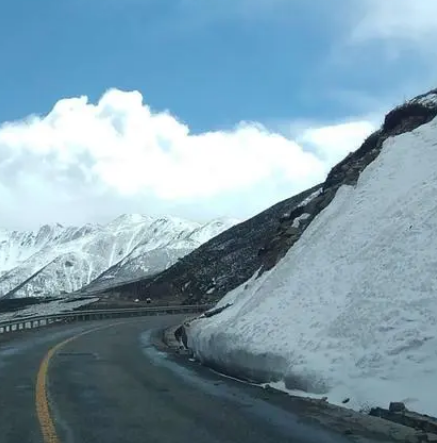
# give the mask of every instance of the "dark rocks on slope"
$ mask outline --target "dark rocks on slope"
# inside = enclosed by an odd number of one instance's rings
[[[264,271],[272,268],[296,242],[311,222],[334,198],[339,187],[343,185],[355,185],[361,173],[380,154],[384,140],[390,137],[411,131],[433,119],[437,114],[437,102],[422,99],[437,91],[434,90],[396,108],[386,115],[382,128],[368,137],[357,151],[351,153],[331,170],[322,186],[317,186],[278,204],[247,221],[236,226],[209,241],[165,271],[152,278],[127,284],[106,293],[126,297],[138,297],[167,298],[185,303],[194,303],[217,300],[233,289],[247,281],[258,270]],[[319,189],[321,190],[311,199],[304,201]]]

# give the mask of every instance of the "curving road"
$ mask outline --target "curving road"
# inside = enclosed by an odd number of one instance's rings
[[[180,316],[162,316],[123,321],[117,320],[43,329],[0,342],[0,442],[5,443],[247,443],[322,443],[356,441],[350,436],[330,433],[300,419],[305,413],[286,396],[224,378],[178,355],[169,355],[159,348],[156,330],[182,321]]]

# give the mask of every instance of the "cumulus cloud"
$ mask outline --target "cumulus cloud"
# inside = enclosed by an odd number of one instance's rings
[[[297,141],[304,146],[313,147],[315,153],[319,159],[328,165],[333,165],[337,163],[348,154],[358,148],[357,144],[357,140],[363,140],[375,130],[375,125],[370,121],[353,121],[330,126],[315,128],[310,128],[303,131],[298,137]]]
[[[327,126],[306,128],[293,137],[271,131],[259,123],[241,122],[231,130],[193,134],[189,127],[168,112],[155,112],[145,103],[140,92],[125,92],[113,89],[105,93],[95,105],[85,97],[62,99],[44,116],[31,116],[21,121],[9,122],[0,126],[0,197],[2,202],[0,213],[5,227],[33,227],[42,223],[57,221],[76,224],[107,219],[125,212],[140,212],[154,215],[165,212],[192,218],[207,218],[226,215],[245,218],[273,204],[322,180],[331,166],[356,147],[375,127],[365,120]]]

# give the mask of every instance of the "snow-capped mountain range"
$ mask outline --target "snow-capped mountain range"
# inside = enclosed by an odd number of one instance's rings
[[[12,298],[34,296],[51,296],[77,291],[92,282],[97,286],[147,276],[165,269],[178,259],[236,223],[234,219],[221,219],[202,224],[173,217],[154,217],[133,214],[121,216],[106,225],[89,224],[82,227],[65,227],[59,224],[42,226],[37,232],[23,232],[0,230],[0,298]]]

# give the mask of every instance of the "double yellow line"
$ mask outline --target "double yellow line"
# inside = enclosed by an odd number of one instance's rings
[[[48,371],[51,359],[57,351],[58,351],[66,345],[82,336],[89,334],[93,332],[120,324],[125,322],[119,322],[113,324],[107,325],[89,330],[78,334],[65,340],[51,348],[47,353],[41,363],[38,371],[36,385],[36,410],[39,423],[43,438],[44,443],[60,443],[60,440],[56,432],[55,426],[50,413],[47,384],[48,375]]]

